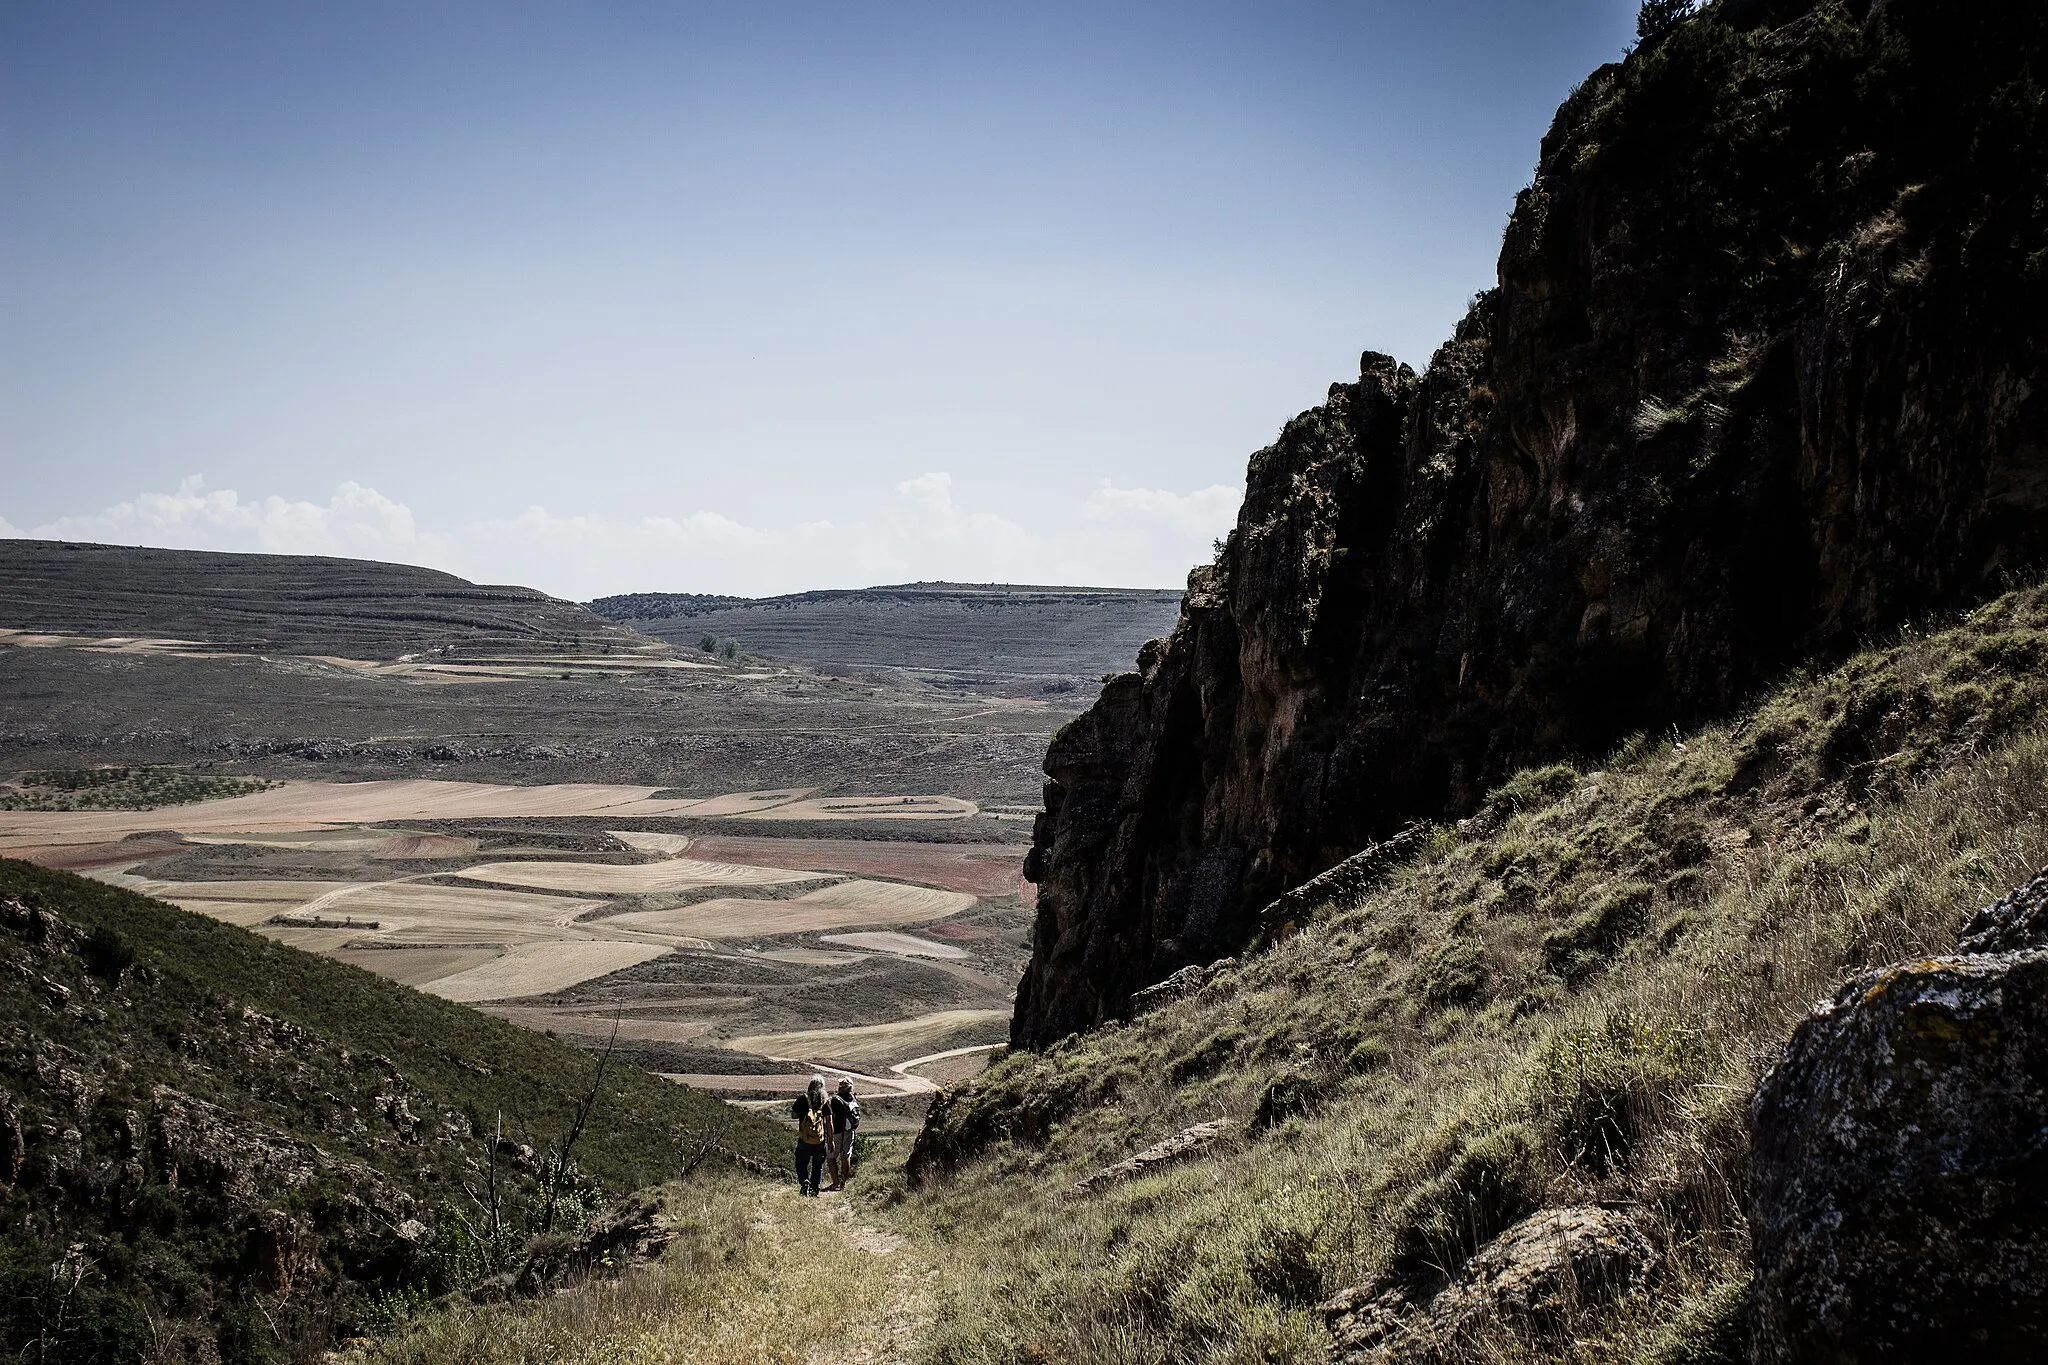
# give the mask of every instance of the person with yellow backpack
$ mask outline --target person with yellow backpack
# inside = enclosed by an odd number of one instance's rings
[[[813,1075],[804,1093],[793,1103],[792,1112],[797,1128],[795,1163],[802,1196],[818,1196],[828,1148],[833,1136],[832,1110],[826,1101],[824,1078]]]

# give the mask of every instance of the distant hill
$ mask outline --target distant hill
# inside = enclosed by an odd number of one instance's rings
[[[1169,632],[1178,616],[1181,593],[1176,589],[1134,589],[927,582],[849,590],[825,590],[759,599],[648,592],[604,598],[588,604],[594,614],[683,647],[700,648],[708,636],[719,649],[730,639],[744,652],[835,671],[899,671],[938,685],[973,688],[1002,687],[1027,693],[1061,693],[1092,685],[1105,673],[1131,669],[1141,644]]]
[[[272,1350],[244,1351],[250,1331],[300,1360],[407,1296],[459,1290],[520,1260],[527,1234],[540,1230],[547,1166],[597,1068],[590,1053],[351,967],[93,880],[0,858],[0,1350],[31,1361],[137,1360],[153,1338],[161,1359],[272,1360]],[[674,1175],[706,1148],[781,1163],[785,1143],[769,1121],[614,1060],[572,1158],[579,1175],[564,1183],[554,1227],[574,1233],[603,1201]],[[503,1229],[493,1236],[488,1202],[495,1176]]]
[[[645,643],[581,607],[524,587],[477,585],[450,574],[413,566],[329,557],[223,553],[30,540],[0,540],[0,628],[64,634],[171,637],[246,649],[375,659],[436,650],[572,654]]]

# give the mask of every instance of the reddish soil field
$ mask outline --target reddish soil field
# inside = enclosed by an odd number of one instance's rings
[[[971,844],[955,845],[849,839],[754,838],[716,834],[697,837],[689,849],[689,857],[749,865],[812,871],[833,871],[897,879],[987,897],[1016,897],[1035,905],[1035,887],[1022,879],[1022,864],[1029,845]]]
[[[10,850],[6,856],[21,858],[55,869],[78,872],[144,861],[176,852],[186,845],[173,836],[163,840],[130,839],[98,844],[59,845],[48,848],[33,847]]]

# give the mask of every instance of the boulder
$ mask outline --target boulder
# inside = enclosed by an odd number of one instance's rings
[[[1762,1079],[1752,1106],[1753,1357],[1758,1362],[2040,1361],[2048,1358],[2048,948],[2036,946],[2048,884],[2045,874],[1972,918],[1963,943],[2004,949],[1894,965],[1858,976],[1800,1025],[1782,1057]]]
[[[1206,966],[1190,965],[1174,972],[1156,984],[1133,993],[1130,1004],[1130,1014],[1134,1018],[1193,995],[1224,971],[1235,965],[1235,958],[1222,958]]]
[[[1384,1277],[1344,1291],[1318,1307],[1336,1340],[1333,1360],[1343,1365],[1399,1365],[1433,1359],[1488,1322],[1509,1322],[1526,1332],[1546,1334],[1565,1328],[1577,1311],[1603,1304],[1645,1282],[1655,1251],[1637,1225],[1624,1214],[1594,1206],[1548,1208],[1514,1225],[1477,1251],[1450,1282],[1428,1298],[1414,1299],[1399,1279]]]

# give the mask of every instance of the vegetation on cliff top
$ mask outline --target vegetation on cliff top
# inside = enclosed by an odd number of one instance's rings
[[[944,1362],[1318,1360],[1329,1343],[1315,1303],[1378,1276],[1427,1290],[1508,1225],[1546,1206],[1593,1205],[1630,1210],[1658,1250],[1649,1286],[1543,1336],[1504,1318],[1440,1351],[1456,1360],[1715,1361],[1740,1334],[1748,1100],[1760,1071],[1797,1018],[1853,971],[1900,958],[1949,951],[1960,921],[2048,860],[2048,589],[2005,595],[1948,629],[1906,636],[1823,674],[1795,677],[1740,720],[1687,735],[1631,739],[1597,771],[1558,765],[1519,773],[1460,829],[1439,828],[1427,848],[1356,903],[1325,906],[1299,935],[1238,961],[1190,999],[995,1065],[936,1115],[924,1142],[935,1177],[904,1192],[899,1218],[922,1229],[951,1276],[930,1358]],[[1182,1163],[1083,1198],[1075,1180],[1190,1125],[1220,1116],[1237,1120],[1236,1137]]]

